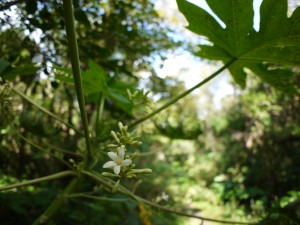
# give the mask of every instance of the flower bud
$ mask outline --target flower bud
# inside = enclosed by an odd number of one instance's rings
[[[130,174],[125,176],[127,178],[136,178],[136,175],[134,174]]]
[[[125,126],[123,126],[122,129],[120,129],[122,133],[125,138],[129,138],[130,136],[127,131],[127,127]]]
[[[131,169],[128,173],[128,175],[135,174],[141,174],[148,173],[152,173],[152,170],[147,168],[143,169]]]
[[[107,172],[104,172],[103,171],[102,176],[109,177],[114,177],[112,178],[118,177],[118,178],[121,176]]]
[[[133,141],[129,144],[134,145],[141,145],[143,143],[139,141]]]
[[[121,132],[123,127],[123,126],[122,122],[118,122],[118,125]]]
[[[120,142],[119,138],[118,138],[116,133],[113,131],[111,131],[111,134],[116,141],[117,143],[121,143]]]
[[[134,152],[131,156],[131,158],[132,160],[136,158],[137,157],[139,153],[138,152]]]
[[[115,148],[119,147],[119,145],[113,144],[108,144],[107,147],[110,148]]]

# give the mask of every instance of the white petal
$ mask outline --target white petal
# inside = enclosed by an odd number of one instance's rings
[[[118,175],[120,173],[121,167],[120,165],[116,165],[114,168],[114,173]]]
[[[103,166],[103,168],[110,168],[116,166],[116,163],[113,161],[110,161],[106,162]]]
[[[127,159],[122,162],[122,166],[130,166],[128,165],[132,164],[132,160],[131,159]]]
[[[125,149],[122,147],[121,146],[118,150],[118,154],[120,159],[123,160],[124,160],[125,154]]]
[[[119,160],[119,156],[114,152],[108,152],[108,156],[115,162],[117,162]]]

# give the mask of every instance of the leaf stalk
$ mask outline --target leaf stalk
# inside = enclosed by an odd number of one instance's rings
[[[163,105],[149,114],[139,119],[128,125],[129,127],[133,127],[151,118],[155,115],[159,113],[175,103],[189,94],[196,89],[207,83],[209,81],[218,75],[236,61],[236,58],[231,59],[231,60],[218,70],[202,81],[197,84],[191,88],[178,95],[172,99],[168,102]]]
[[[76,175],[76,173],[72,171],[64,171],[62,172],[56,173],[51,175],[39,178],[33,179],[28,181],[17,183],[3,187],[0,187],[0,191],[2,191],[7,190],[24,186],[26,186],[42,182],[58,179],[62,178],[67,176]]]

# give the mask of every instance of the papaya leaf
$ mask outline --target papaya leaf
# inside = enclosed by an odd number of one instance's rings
[[[265,82],[276,88],[286,92],[295,93],[297,89],[292,81],[294,73],[289,69],[294,66],[299,66],[300,62],[300,6],[295,10],[290,18],[287,17],[287,0],[263,0],[260,10],[260,26],[259,31],[255,31],[253,27],[253,21],[254,13],[252,0],[225,0],[220,2],[219,0],[205,0],[211,9],[225,25],[225,29],[220,25],[214,17],[200,7],[193,4],[185,0],[177,0],[178,7],[181,13],[183,13],[189,24],[187,28],[198,35],[206,37],[213,45],[200,45],[200,51],[195,55],[212,60],[219,60],[226,63],[233,59],[237,60],[228,68],[235,81],[243,88],[246,86],[247,71],[251,71],[258,76]]]

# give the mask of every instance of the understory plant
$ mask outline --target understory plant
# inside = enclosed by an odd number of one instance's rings
[[[112,80],[107,72],[92,59],[84,64],[79,61],[78,39],[80,29],[76,32],[74,15],[80,11],[73,11],[73,0],[63,0],[62,6],[67,37],[67,49],[72,69],[53,66],[52,71],[55,75],[51,78],[53,87],[60,81],[67,96],[57,99],[47,100],[48,89],[43,90],[44,96],[40,96],[39,100],[33,100],[23,87],[15,81],[17,76],[24,77],[29,71],[38,70],[34,66],[16,67],[6,61],[0,61],[0,104],[1,126],[5,127],[1,132],[9,135],[14,151],[18,153],[17,141],[27,146],[28,152],[38,150],[33,163],[22,168],[29,169],[38,165],[41,169],[53,160],[57,160],[59,164],[52,174],[46,174],[37,178],[31,177],[18,180],[8,181],[9,185],[1,186],[0,191],[5,191],[23,188],[27,191],[33,190],[43,195],[43,185],[46,181],[50,186],[59,180],[63,180],[60,190],[51,192],[48,206],[44,209],[36,207],[33,214],[39,214],[32,224],[54,224],[57,217],[64,221],[63,214],[69,200],[78,197],[110,202],[111,209],[90,204],[92,210],[106,210],[112,215],[116,209],[113,203],[121,201],[135,212],[135,208],[130,206],[130,202],[138,206],[139,214],[144,224],[151,224],[152,209],[185,217],[195,218],[204,221],[229,224],[260,224],[256,222],[242,222],[203,217],[186,211],[165,206],[134,193],[143,178],[150,175],[155,177],[154,169],[137,162],[142,153],[140,149],[143,145],[138,129],[144,122],[149,120],[205,84],[227,69],[233,77],[235,82],[245,88],[247,74],[253,74],[269,85],[293,95],[299,91],[293,81],[295,73],[292,66],[299,66],[300,8],[296,9],[291,16],[287,18],[287,0],[263,0],[260,11],[260,27],[257,32],[253,27],[253,18],[254,14],[252,1],[228,0],[223,1],[207,0],[208,5],[225,24],[225,28],[203,9],[185,0],[177,0],[178,8],[185,16],[189,24],[187,28],[198,35],[206,37],[208,44],[199,46],[200,50],[195,54],[205,59],[221,61],[224,65],[209,76],[155,109],[149,100],[148,93],[120,80]],[[12,110],[11,104],[17,103],[22,101],[23,107],[35,113],[21,113],[19,121],[14,118],[17,113]],[[54,100],[62,103],[67,100],[76,106],[76,111],[54,107]],[[87,107],[94,105],[96,113],[92,116],[87,113]],[[61,146],[56,145],[56,135],[60,132],[64,132],[60,142]],[[67,146],[64,140],[75,140],[71,146]],[[26,127],[31,133],[26,135],[22,127]],[[32,140],[32,136],[39,138],[40,144]],[[117,114],[118,120],[109,114]],[[118,223],[111,218],[110,224]],[[78,211],[82,207],[77,201]],[[92,128],[90,120],[95,124]],[[52,141],[45,141],[45,137]],[[97,26],[96,20],[93,26]]]

